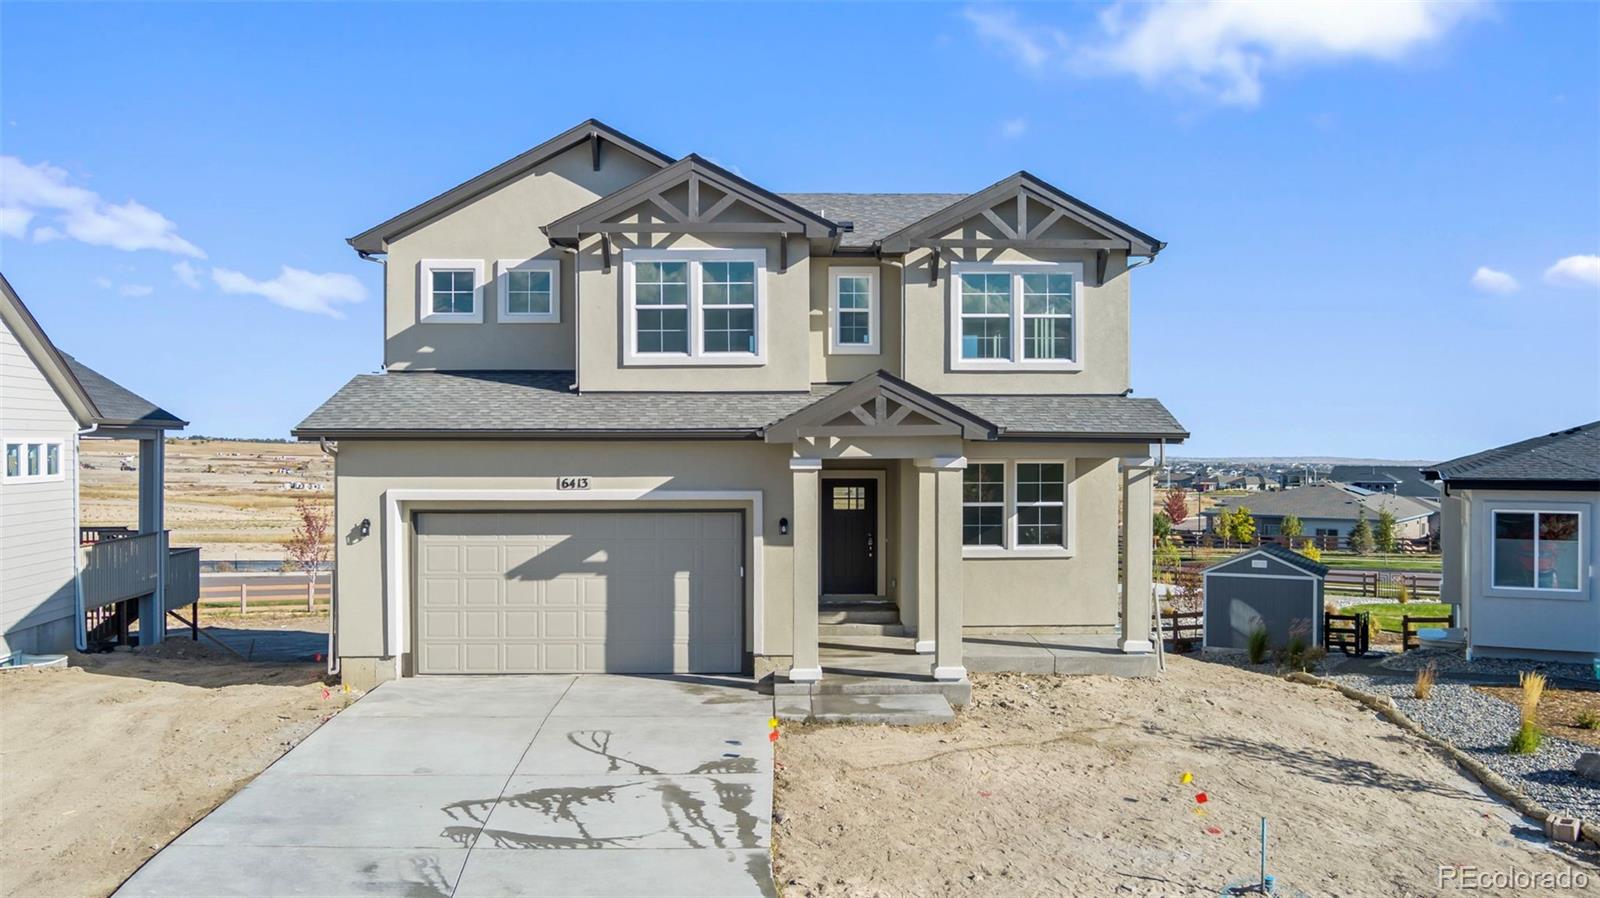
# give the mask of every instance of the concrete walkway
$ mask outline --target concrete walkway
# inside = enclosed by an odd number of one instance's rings
[[[459,898],[501,896],[775,896],[770,867],[772,752],[767,736],[772,701],[738,679],[701,677],[550,676],[413,678],[384,684],[332,720],[147,863],[115,895],[124,898],[186,895]]]

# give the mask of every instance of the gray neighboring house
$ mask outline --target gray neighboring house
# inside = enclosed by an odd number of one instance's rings
[[[1438,485],[1425,479],[1419,468],[1401,465],[1333,465],[1328,475],[1329,480],[1338,483],[1343,483],[1372,492],[1383,492],[1412,497],[1436,500],[1440,493]]]
[[[349,240],[356,253],[385,264],[384,373],[357,376],[293,430],[336,453],[335,651],[344,681],[360,688],[395,677],[437,673],[744,672],[810,684],[833,676],[820,647],[866,632],[923,661],[927,680],[966,683],[962,634],[1012,629],[1095,636],[1129,654],[1150,653],[1151,534],[1155,447],[1188,434],[1156,399],[1130,396],[1130,260],[1153,259],[1165,244],[1024,171],[969,194],[775,193],[694,154],[676,159],[592,119]]]
[[[1256,522],[1257,532],[1262,537],[1279,537],[1284,518],[1291,514],[1300,518],[1303,536],[1346,539],[1363,515],[1371,526],[1376,524],[1379,513],[1386,509],[1396,517],[1396,536],[1403,539],[1416,539],[1430,536],[1439,511],[1436,505],[1420,499],[1383,493],[1372,493],[1339,485],[1323,484],[1223,499],[1202,514],[1209,531],[1219,510],[1247,506]]]
[[[194,603],[199,593],[198,549],[170,548],[163,524],[163,437],[167,431],[182,429],[187,423],[56,349],[6,279],[0,275],[0,449],[4,454],[4,469],[0,473],[0,664],[22,654],[57,653],[86,646],[85,612],[100,610],[106,633],[115,633],[136,618],[144,643],[158,642],[164,634],[166,611]],[[139,518],[134,528],[81,528],[79,512],[79,444],[82,439],[139,440]]]
[[[1479,655],[1548,658],[1583,662],[1600,657],[1600,591],[1595,582],[1600,553],[1594,530],[1600,507],[1600,425],[1599,421],[1436,464],[1422,474],[1443,487],[1441,534],[1443,600],[1459,606],[1458,621],[1465,632],[1468,650]]]

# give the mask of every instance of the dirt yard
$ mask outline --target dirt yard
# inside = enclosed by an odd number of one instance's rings
[[[1592,692],[1547,688],[1538,707],[1538,724],[1546,734],[1570,741],[1581,743],[1600,749],[1600,721],[1600,692]],[[1474,687],[1517,708],[1520,702],[1520,689],[1515,687]],[[1584,721],[1590,722],[1590,726],[1583,726]]]
[[[0,672],[0,894],[9,898],[106,896],[149,857],[297,743],[347,702],[335,688],[325,699],[318,665],[243,664],[188,640],[172,640],[152,652],[72,656],[68,670]]]
[[[332,462],[315,444],[180,439],[166,443],[166,519],[174,546],[200,546],[204,560],[283,559],[282,543],[296,526],[295,499],[304,495],[332,504]],[[86,439],[81,442],[83,522],[84,526],[132,526],[137,524],[137,442]],[[295,484],[321,488],[290,489]]]
[[[777,878],[787,897],[1010,896],[1216,895],[1229,886],[1257,881],[1260,816],[1270,820],[1269,873],[1276,877],[1278,894],[1390,898],[1454,893],[1456,886],[1438,887],[1439,865],[1475,865],[1483,871],[1584,872],[1589,886],[1569,891],[1492,889],[1493,895],[1600,895],[1600,871],[1593,854],[1551,851],[1540,839],[1520,840],[1522,820],[1490,800],[1423,744],[1338,694],[1220,665],[1173,657],[1161,679],[1058,678],[1005,675],[974,676],[974,702],[952,725],[909,729],[852,726],[787,728],[779,740],[775,832]]]

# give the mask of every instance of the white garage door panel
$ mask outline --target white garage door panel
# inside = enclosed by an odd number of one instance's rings
[[[416,628],[417,673],[732,672],[741,668],[743,653],[742,519],[738,513],[556,512],[482,513],[431,513],[417,515]]]

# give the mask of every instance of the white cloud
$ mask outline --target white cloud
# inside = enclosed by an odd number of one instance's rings
[[[0,156],[0,233],[21,238],[34,218],[48,218],[49,224],[35,228],[32,235],[36,243],[68,238],[96,246],[106,246],[127,251],[150,249],[196,258],[205,258],[204,252],[177,233],[177,225],[165,216],[131,199],[122,203],[110,203],[92,190],[72,184],[67,171],[45,163],[29,166],[13,155]]]
[[[186,286],[193,289],[201,289],[202,285],[199,270],[186,259],[173,264],[172,270],[177,279]]]
[[[132,297],[142,297],[151,295],[154,291],[153,286],[133,284],[126,284],[118,287],[118,292],[122,295]]]
[[[1543,279],[1547,284],[1560,287],[1600,287],[1600,255],[1575,255],[1560,259],[1544,272]]]
[[[1436,2],[1429,0],[1393,0],[1356,6],[1335,0],[1303,0],[1289,4],[1278,0],[1165,0],[1151,4],[1117,3],[1098,16],[1098,32],[1072,43],[1057,29],[1022,22],[1013,11],[970,7],[964,14],[981,38],[1014,57],[1024,68],[1038,73],[1058,68],[1084,75],[1118,73],[1135,76],[1147,86],[1177,85],[1230,105],[1253,106],[1261,101],[1264,74],[1302,66],[1359,58],[1392,62],[1437,39],[1484,8],[1480,1]]]
[[[366,300],[366,288],[352,275],[340,273],[315,273],[283,265],[278,276],[270,280],[255,280],[239,272],[222,268],[212,268],[211,275],[213,280],[224,293],[261,296],[276,304],[290,309],[342,318],[343,313],[339,306]]]
[[[1000,126],[1000,136],[1006,139],[1017,139],[1026,134],[1029,124],[1026,118],[1020,117],[1003,121]]]
[[[1514,277],[1508,273],[1483,266],[1479,266],[1471,277],[1471,285],[1480,292],[1500,294],[1510,294],[1520,289],[1520,285]]]
[[[94,278],[94,283],[100,288],[110,290],[113,286],[113,282],[110,278],[102,276]]]

